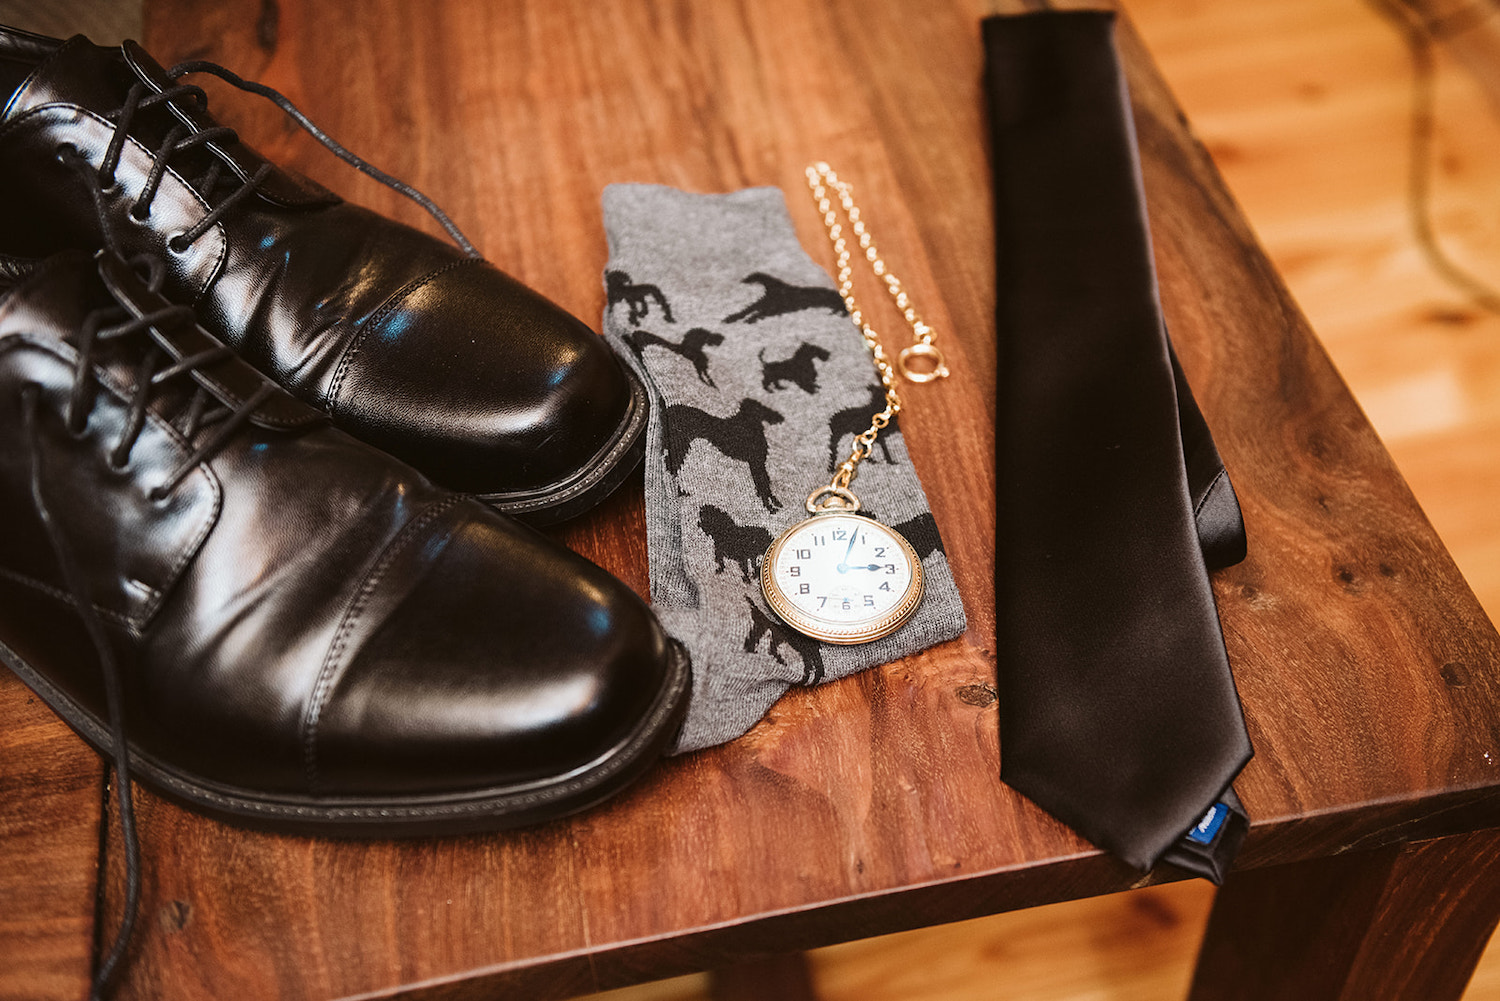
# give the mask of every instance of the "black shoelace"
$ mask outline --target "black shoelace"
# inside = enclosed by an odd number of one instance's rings
[[[45,474],[38,421],[43,388],[34,382],[22,388],[23,425],[31,455],[30,491],[63,577],[98,657],[109,717],[110,749],[116,780],[115,798],[125,851],[126,900],[110,946],[94,973],[89,998],[102,999],[128,948],[138,915],[141,883],[141,861],[131,782],[131,754],[127,740],[122,678],[100,616],[95,609],[64,530],[48,507],[44,488]],[[103,344],[195,322],[190,306],[170,306],[136,318],[122,304],[94,310],[86,317],[78,334],[78,359],[64,419],[70,434],[83,434],[97,382],[92,359]],[[151,500],[163,499],[202,462],[216,454],[276,387],[268,384],[233,408],[216,403],[201,386],[197,386],[176,427],[189,442],[212,426],[202,442],[150,494]],[[153,340],[142,352],[124,431],[107,459],[115,468],[127,467],[132,449],[146,423],[149,400],[162,385],[233,355],[229,348],[220,346],[162,365],[169,357]],[[158,293],[165,280],[165,266],[156,258],[142,257],[129,262],[148,271],[147,288]]]
[[[330,137],[281,93],[261,83],[246,80],[216,63],[195,59],[172,67],[166,74],[173,82],[191,73],[211,73],[241,90],[269,99],[328,150],[348,164],[417,203],[439,223],[468,257],[477,258],[481,255],[442,209],[423,193],[372,165]],[[97,174],[100,188],[111,188],[132,121],[139,111],[187,100],[195,101],[198,111],[207,110],[207,96],[199,86],[181,83],[156,93],[142,81],[131,85],[123,105],[108,117],[116,127]],[[180,120],[171,127],[154,155],[153,168],[131,211],[136,219],[146,218],[172,157],[216,142],[233,143],[239,141],[235,129],[220,125],[196,131]],[[199,190],[208,198],[222,184],[239,183],[188,230],[173,237],[170,247],[181,253],[232,209],[258,191],[272,165],[264,163],[250,178],[242,180],[214,156],[210,167],[198,181]]]

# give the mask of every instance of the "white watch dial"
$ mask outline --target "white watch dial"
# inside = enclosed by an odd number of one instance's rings
[[[865,642],[893,631],[912,613],[921,597],[922,571],[913,549],[899,533],[869,518],[843,513],[816,515],[788,529],[769,549],[762,573],[763,588],[772,607],[788,624],[810,635],[835,643]]]

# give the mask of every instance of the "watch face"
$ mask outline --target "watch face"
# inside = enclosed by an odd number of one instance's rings
[[[922,567],[913,549],[900,534],[872,519],[848,513],[818,514],[786,530],[772,545],[762,563],[762,587],[770,607],[791,627],[826,642],[848,644],[864,642],[892,633],[910,616],[921,600],[923,585]]]

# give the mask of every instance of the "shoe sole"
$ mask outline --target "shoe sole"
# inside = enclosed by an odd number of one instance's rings
[[[632,733],[595,760],[566,774],[528,783],[430,796],[315,797],[241,789],[183,772],[132,746],[130,764],[134,779],[192,810],[241,826],[287,833],[354,838],[393,838],[471,833],[545,822],[585,810],[615,795],[643,774],[674,743],[686,713],[691,689],[690,661],[686,650],[676,641],[669,642],[669,679],[648,714]],[[0,642],[0,659],[86,742],[109,761],[111,740],[108,726],[36,672],[6,645]]]
[[[623,365],[622,369],[631,388],[631,405],[615,436],[574,476],[545,487],[523,492],[482,494],[476,497],[496,510],[536,526],[549,525],[575,517],[594,507],[611,494],[640,463],[645,452],[645,432],[649,415],[649,402],[646,390],[636,375]]]

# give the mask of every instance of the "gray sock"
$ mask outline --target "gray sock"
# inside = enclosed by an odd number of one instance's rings
[[[623,359],[643,377],[653,396],[645,462],[648,547],[653,606],[669,631],[687,645],[694,664],[694,691],[678,752],[722,743],[746,732],[790,686],[833,680],[961,635],[967,625],[936,527],[895,422],[883,432],[852,485],[866,512],[906,535],[923,560],[927,591],[918,612],[900,630],[878,641],[849,647],[819,643],[781,624],[767,608],[758,581],[759,559],[776,535],[807,516],[802,504],[848,454],[854,437],[884,405],[873,364],[829,277],[800,249],[779,188],[757,188],[724,195],[695,195],[664,186],[615,184],[604,189],[603,204],[609,251],[605,332]],[[903,402],[920,406],[918,393],[907,391]]]

